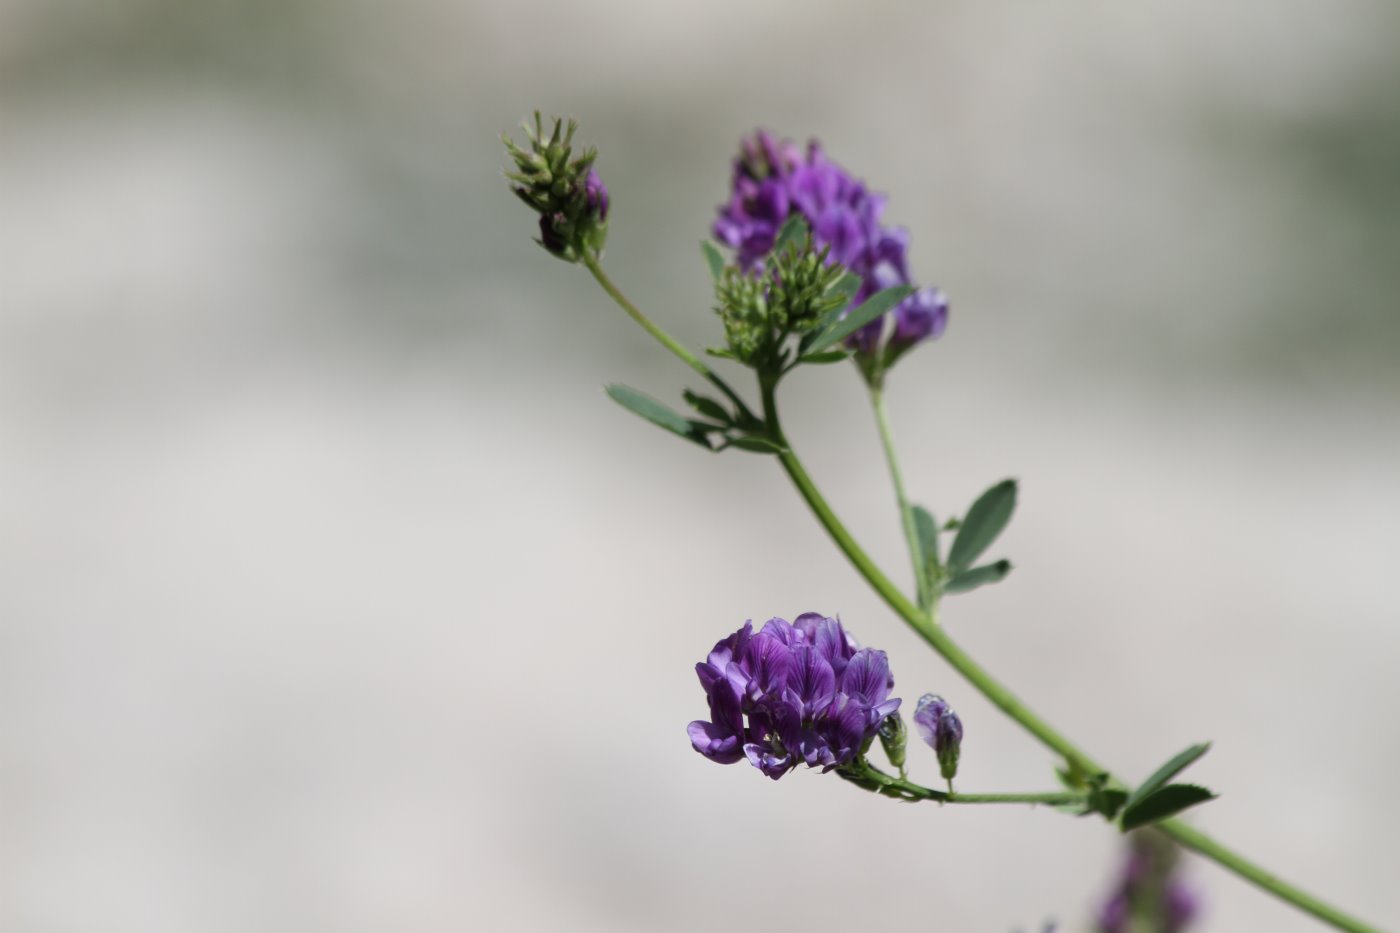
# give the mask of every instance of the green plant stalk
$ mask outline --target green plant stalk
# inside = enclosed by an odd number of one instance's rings
[[[582,258],[583,263],[606,293],[640,326],[667,349],[721,391],[734,403],[741,415],[751,421],[757,420],[742,398],[720,377],[699,358],[644,315],[617,287],[606,274],[594,254],[585,252]]]
[[[927,572],[929,555],[924,554],[915,523],[913,512],[906,494],[901,471],[894,447],[884,396],[883,384],[872,384],[869,391],[874,413],[891,478],[905,538],[913,566],[919,607],[927,607],[925,614],[933,626],[937,626],[937,607],[935,595],[931,591]]]
[[[774,380],[764,380],[761,384],[765,420],[773,439],[783,447],[778,459],[805,502],[845,556],[888,605],[943,658],[989,700],[1040,741],[1086,774],[1107,774],[1107,770],[1033,712],[967,654],[913,604],[874,563],[833,512],[783,435],[777,413]],[[1384,933],[1299,889],[1175,818],[1155,825],[1184,846],[1216,862],[1252,884],[1324,922],[1348,933]],[[721,390],[746,412],[742,402],[707,365],[648,319],[607,278],[594,256],[584,255],[584,264],[619,306],[667,349]]]
[[[943,804],[987,805],[1016,804],[1060,806],[1084,805],[1087,801],[1087,794],[1071,792],[1001,793],[972,794],[939,791],[884,772],[865,759],[861,758],[837,771],[838,775],[867,790],[912,802],[926,800]]]

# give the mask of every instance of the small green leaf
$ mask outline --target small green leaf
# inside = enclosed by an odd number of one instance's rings
[[[1128,806],[1131,807],[1151,794],[1205,754],[1210,749],[1210,742],[1191,746],[1179,753],[1163,765],[1132,793],[1128,801]]]
[[[809,234],[809,227],[801,214],[794,213],[784,222],[777,235],[770,255],[781,256],[789,246],[794,246],[798,252],[802,250]]]
[[[625,385],[614,384],[606,387],[607,394],[616,402],[646,420],[662,428],[710,449],[706,432],[714,427],[689,420],[653,399]]]
[[[944,593],[954,593],[965,592],[987,584],[998,582],[1006,576],[1013,568],[1010,561],[1003,559],[993,563],[957,572],[944,586]]]
[[[732,423],[732,416],[720,403],[712,398],[698,394],[690,390],[684,390],[683,395],[684,400],[701,414],[716,421],[726,424]]]
[[[1100,788],[1090,792],[1088,799],[1089,811],[1101,814],[1107,819],[1112,820],[1123,806],[1128,796],[1126,791],[1115,788]]]
[[[831,294],[843,296],[844,300],[840,305],[829,312],[809,331],[803,336],[799,344],[799,350],[805,352],[826,330],[835,325],[846,311],[860,289],[862,282],[861,277],[848,270],[832,288]]]
[[[733,360],[738,360],[738,356],[731,350],[727,348],[707,348],[705,351],[706,354],[714,357]]]
[[[957,531],[961,526],[961,520],[954,516],[947,519],[942,530],[948,532]]]
[[[765,438],[751,435],[732,437],[725,446],[731,446],[752,452],[767,454],[775,454],[782,453],[785,448]]]
[[[832,292],[844,295],[846,299],[845,306],[849,305],[859,291],[863,282],[862,277],[853,272],[847,270],[832,288]]]
[[[707,240],[701,242],[701,247],[712,277],[716,282],[721,278],[726,264],[724,257],[712,241]]]
[[[914,506],[912,510],[916,534],[924,561],[928,568],[936,568],[941,567],[941,558],[937,525],[932,515],[927,510],[920,506]]]
[[[1122,830],[1126,831],[1157,822],[1198,804],[1215,798],[1215,794],[1203,787],[1187,784],[1167,784],[1124,808],[1121,821]]]
[[[974,502],[964,518],[949,553],[948,565],[955,573],[967,567],[982,554],[1005,528],[1015,508],[1017,492],[1016,480],[1007,479],[991,487]]]
[[[823,352],[808,354],[800,357],[798,363],[825,364],[839,362],[850,358],[851,352],[844,350],[833,350]]]
[[[877,292],[859,306],[821,332],[808,349],[812,353],[819,352],[836,343],[878,318],[900,303],[915,290],[909,286],[898,286]]]

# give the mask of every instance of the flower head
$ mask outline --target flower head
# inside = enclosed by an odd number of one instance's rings
[[[551,134],[546,134],[540,114],[535,112],[533,127],[525,125],[528,147],[517,146],[508,136],[503,141],[515,164],[515,171],[507,173],[514,194],[540,215],[540,244],[554,256],[575,263],[587,253],[600,253],[605,240],[609,200],[607,189],[593,165],[598,153],[590,149],[575,158],[571,144],[577,125],[572,121],[554,120]]]
[[[790,623],[782,618],[771,619],[755,634],[751,622],[719,642],[695,669],[710,706],[711,720],[690,722],[687,730],[695,751],[723,765],[745,759],[770,778],[777,779],[800,764],[830,770],[849,762],[873,742],[886,718],[895,713],[902,701],[889,696],[894,684],[885,652],[856,646],[837,619],[808,612]]]
[[[729,201],[721,206],[712,230],[716,240],[736,250],[736,263],[745,273],[758,267],[774,245],[780,227],[791,214],[801,214],[811,230],[816,248],[828,248],[827,261],[840,264],[861,277],[862,284],[849,305],[854,308],[880,289],[914,284],[907,265],[908,234],[905,230],[881,225],[885,197],[872,192],[835,162],[828,160],[817,141],[810,142],[804,151],[791,141],[778,141],[762,129],[742,143],[740,155],[735,160]],[[947,325],[948,303],[942,292],[931,287],[916,291],[887,314],[849,337],[849,346],[879,368],[889,367],[897,357],[920,341],[939,337]]]

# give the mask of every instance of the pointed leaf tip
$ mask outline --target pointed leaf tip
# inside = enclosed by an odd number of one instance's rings
[[[715,428],[687,419],[656,400],[626,385],[611,384],[605,387],[607,394],[620,405],[642,418],[666,430],[709,449],[713,449],[709,443],[707,432]]]
[[[1124,832],[1161,821],[1191,807],[1215,798],[1215,794],[1202,786],[1187,784],[1169,784],[1124,807],[1120,826]]]
[[[956,572],[965,569],[991,545],[1006,527],[1014,511],[1017,497],[1017,482],[1013,479],[1007,479],[991,487],[976,500],[963,518],[949,553],[948,566]]]

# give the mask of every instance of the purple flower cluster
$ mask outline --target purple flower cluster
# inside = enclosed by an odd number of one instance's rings
[[[810,142],[805,153],[790,141],[779,142],[766,132],[761,131],[743,142],[740,156],[735,160],[731,196],[713,225],[714,238],[737,251],[737,264],[746,272],[756,267],[773,246],[777,233],[790,214],[799,213],[810,226],[816,246],[830,248],[829,261],[838,262],[862,278],[862,287],[852,301],[852,308],[879,290],[912,283],[907,263],[908,231],[884,226],[880,222],[886,198],[870,191],[837,164],[826,159],[817,141]],[[891,359],[923,339],[938,337],[945,329],[949,312],[947,299],[939,289],[926,287],[917,291],[889,313],[895,321],[886,341],[886,358]],[[871,355],[879,351],[886,327],[883,317],[850,337],[851,346],[861,353]]]
[[[695,666],[710,705],[711,721],[691,721],[687,730],[695,751],[720,764],[731,764],[744,758],[775,781],[801,763],[827,771],[851,761],[877,735],[882,721],[899,707],[901,700],[888,698],[894,684],[885,652],[856,646],[837,619],[807,612],[791,623],[779,618],[770,619],[756,635],[751,622],[716,644],[706,660]]]

